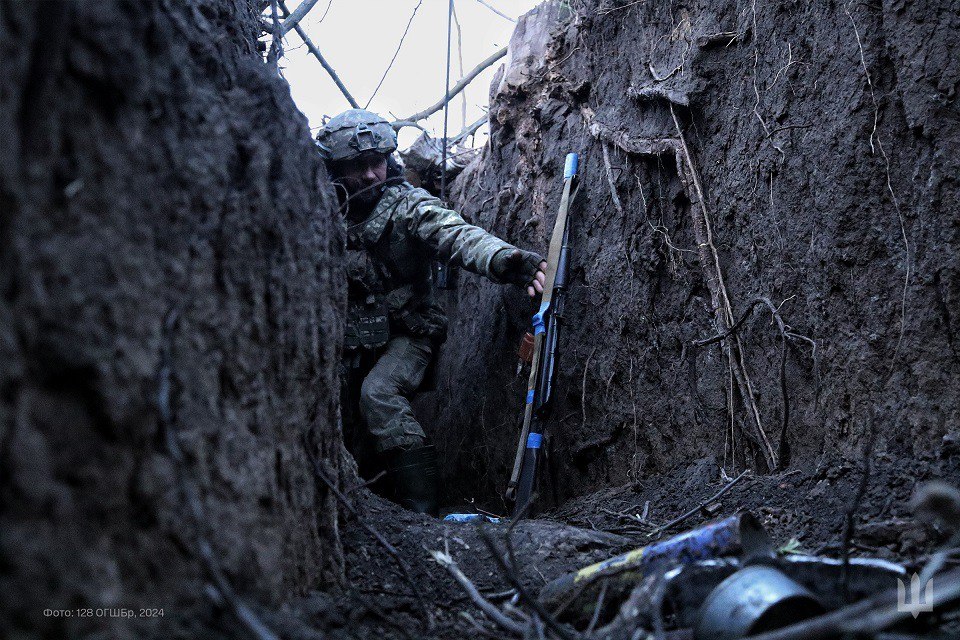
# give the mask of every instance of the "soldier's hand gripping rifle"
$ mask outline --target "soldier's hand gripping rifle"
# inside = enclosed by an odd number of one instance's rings
[[[559,324],[562,319],[568,276],[568,235],[567,214],[573,197],[572,189],[577,177],[578,155],[572,152],[565,157],[563,193],[549,247],[547,272],[540,309],[533,317],[534,345],[523,423],[512,473],[505,495],[507,500],[513,502],[515,516],[525,509],[533,494],[546,418],[552,400],[552,387],[558,343]]]

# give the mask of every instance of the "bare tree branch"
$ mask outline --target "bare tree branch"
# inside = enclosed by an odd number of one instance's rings
[[[449,142],[450,146],[458,144],[476,132],[483,125],[488,122],[489,117],[485,114],[454,137],[450,138]]]
[[[483,0],[476,0],[481,4],[489,9],[501,17],[516,24],[517,20],[503,13],[493,6],[489,4]]]
[[[420,0],[413,10],[395,51],[392,58],[387,67],[382,75],[380,80],[364,107],[366,109],[370,104],[377,94],[388,74],[395,62],[409,31],[411,25],[419,9],[424,0]]]
[[[402,127],[413,127],[418,129],[426,133],[426,129],[421,125],[419,123],[406,120],[399,120],[391,123],[391,125],[395,131],[399,131]]]
[[[279,59],[282,54],[282,29],[278,13],[278,7],[277,0],[271,0],[271,17],[272,23],[271,27],[272,41],[268,56],[268,62],[278,71]]]
[[[715,494],[695,507],[680,516],[649,533],[647,537],[653,537],[660,534],[681,523],[700,511],[707,505],[718,500],[742,479],[749,474],[749,470],[744,470],[735,478],[729,482]]]
[[[442,109],[449,100],[458,94],[483,71],[505,56],[508,48],[504,47],[479,64],[465,76],[450,90],[446,96],[437,103],[426,109],[401,120],[406,121],[418,121],[423,119]]]
[[[319,0],[303,0],[296,8],[281,24],[281,35],[285,34],[290,30],[297,26],[299,23],[313,7],[317,2]]]
[[[337,85],[341,92],[345,97],[353,108],[360,108],[359,105],[347,89],[335,71],[325,59],[311,40],[298,24],[293,27],[306,45],[311,53],[315,56]],[[280,6],[285,16],[289,17],[291,15],[285,4],[285,0],[279,0]]]

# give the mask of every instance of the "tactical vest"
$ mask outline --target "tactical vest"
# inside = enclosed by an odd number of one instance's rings
[[[370,215],[362,222],[349,225],[347,236],[348,314],[345,341],[346,349],[376,349],[386,344],[391,334],[428,337],[442,343],[446,336],[447,320],[442,308],[433,297],[431,260],[436,252],[409,232],[406,223],[411,215],[416,215],[417,199],[407,199],[413,189],[408,185],[388,187]]]

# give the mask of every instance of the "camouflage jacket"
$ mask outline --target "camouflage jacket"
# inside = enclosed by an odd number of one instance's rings
[[[466,223],[456,212],[441,206],[441,201],[425,190],[405,184],[388,187],[370,215],[364,221],[348,224],[347,242],[348,254],[348,287],[351,318],[358,307],[376,305],[385,307],[391,334],[426,336],[442,341],[446,337],[447,319],[433,292],[432,275],[432,260],[437,259],[487,277],[497,283],[502,282],[491,271],[491,259],[500,249],[513,249],[511,245],[480,228]]]

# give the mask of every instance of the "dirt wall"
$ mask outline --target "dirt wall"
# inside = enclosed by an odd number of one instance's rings
[[[210,616],[224,610],[200,546],[205,539],[226,579],[250,603],[275,603],[343,577],[334,502],[312,473],[302,438],[307,431],[333,474],[346,473],[336,419],[335,357],[342,333],[343,281],[337,265],[344,245],[305,119],[295,108],[286,85],[255,49],[260,19],[254,1],[0,2],[0,128],[5,131],[0,186],[0,635],[13,638],[18,630],[44,637],[79,637],[106,629],[114,637],[213,637]],[[48,617],[44,609],[163,608],[163,619],[128,620],[99,616]],[[225,636],[238,637],[234,617],[222,616]]]
[[[957,383],[960,366],[960,218],[958,214],[960,30],[956,3],[757,3],[752,2],[574,2],[574,15],[558,25],[540,67],[532,68],[525,81],[491,96],[491,145],[456,182],[461,209],[477,223],[520,245],[545,252],[560,194],[563,158],[569,150],[581,153],[581,186],[570,231],[573,265],[550,440],[546,498],[556,500],[710,459],[709,473],[768,467],[761,427],[779,466],[789,469],[859,456],[872,423],[876,433],[875,456],[924,460],[947,454],[942,445],[960,430]],[[501,493],[512,462],[527,374],[517,369],[516,347],[534,309],[520,294],[465,276],[451,296],[451,330],[439,371],[440,389],[419,404],[448,462],[445,471],[450,503]],[[693,343],[728,328],[715,293],[719,276],[735,320],[759,297],[769,300],[785,324],[787,351],[781,366],[782,334],[764,303],[738,328],[739,356],[733,338],[700,348]],[[785,387],[790,411],[782,448]],[[712,236],[708,247],[701,230],[704,214]]]

